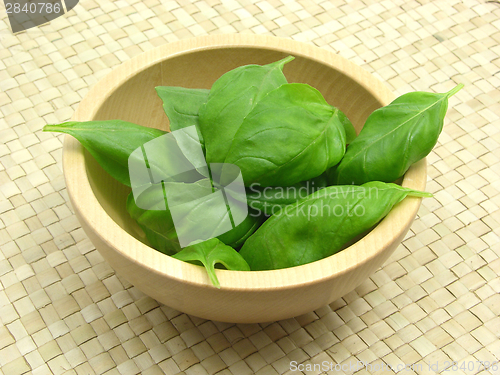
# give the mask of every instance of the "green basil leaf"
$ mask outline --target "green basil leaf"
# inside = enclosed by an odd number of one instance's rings
[[[346,136],[346,144],[348,144],[352,143],[357,136],[356,130],[355,129],[351,122],[347,117],[342,111],[338,110],[338,116],[341,123],[344,128],[344,129]]]
[[[269,92],[287,82],[282,72],[283,66],[294,58],[290,56],[279,61],[266,65],[245,65],[232,70],[221,76],[213,85],[210,91],[207,102],[201,106],[199,113],[199,126],[205,142],[207,163],[220,163],[224,162],[234,136],[245,117],[255,105]]]
[[[178,237],[192,239],[187,241],[189,242],[212,237],[219,228],[232,228],[217,236],[221,241],[228,245],[236,248],[240,247],[243,243],[263,222],[263,216],[251,210],[239,224],[233,226],[231,219],[229,206],[221,205],[220,191],[213,188],[208,179],[203,179],[192,183],[168,182],[153,184],[136,198],[130,192],[127,202],[127,211],[143,230],[151,246],[160,251],[170,255],[182,250]],[[171,209],[175,209],[175,213],[178,220],[176,228],[172,215]],[[175,208],[169,207],[168,201],[175,202]],[[236,207],[232,204],[234,217]],[[193,227],[196,227],[196,232],[192,231]],[[215,228],[213,223],[218,223]]]
[[[209,91],[211,91],[206,89],[194,89],[171,86],[159,86],[155,88],[158,95],[163,100],[163,107],[166,114],[169,119],[170,125],[170,130],[173,131],[194,125],[196,126],[201,144],[204,144],[202,135],[199,129],[199,121],[198,116],[200,108],[208,99]]]
[[[200,262],[206,269],[210,280],[215,287],[220,288],[220,284],[215,271],[215,264],[222,264],[227,270],[244,271],[249,271],[250,269],[248,265],[238,252],[231,247],[224,244],[219,240],[215,238],[206,241],[193,244],[185,248],[181,251],[173,256],[176,259],[189,262]]]
[[[462,88],[462,83],[450,91],[443,94],[438,93],[416,92],[408,93],[401,96],[388,105],[374,111],[368,118],[358,137],[350,144],[343,159],[333,172],[333,183],[340,185],[354,184],[359,185],[369,181],[377,181],[392,182],[403,176],[412,164],[428,155],[435,145],[442,130],[444,118],[448,107],[448,99]]]
[[[173,220],[167,206],[165,211],[163,187],[162,184],[154,184],[140,195],[136,203],[132,192],[128,195],[126,206],[127,210],[131,216],[138,224],[144,232],[150,245],[157,250],[168,255],[171,255],[181,251]],[[147,210],[139,207],[139,206],[150,208]]]
[[[265,216],[260,212],[251,208],[250,208],[247,216],[240,224],[236,226],[231,230],[216,237],[222,242],[236,249],[240,248],[249,237],[261,226],[265,219]]]
[[[181,249],[175,227],[166,199],[163,184],[158,183],[152,185],[144,191],[136,198],[132,192],[128,195],[126,208],[130,215],[143,230],[150,245],[157,250],[168,255],[178,253]]]
[[[346,243],[371,228],[387,215],[393,206],[408,196],[423,197],[431,196],[431,194],[402,187],[398,185],[379,182],[370,182],[360,186],[331,186],[316,192],[304,199],[294,204],[287,206],[271,217],[247,240],[241,249],[240,253],[253,271],[286,268],[309,263],[332,255],[341,250]]]
[[[165,131],[146,127],[120,120],[105,120],[103,121],[97,121],[79,122],[73,121],[67,122],[57,125],[46,125],[43,130],[51,132],[60,132],[68,134],[76,138],[91,154],[105,171],[118,181],[127,186],[131,187],[128,167],[129,158],[133,151],[144,144],[166,133]]]
[[[316,191],[328,186],[326,175],[324,174],[309,180],[298,183],[288,187],[262,187],[258,185],[252,185],[246,189],[247,191],[247,200],[249,207],[268,216],[273,215],[286,206],[306,197]]]
[[[264,187],[269,186],[289,186],[318,176],[339,162],[346,150],[346,137],[344,127],[340,118],[340,111],[327,103],[319,91],[308,85],[300,83],[284,84],[267,94],[252,110],[246,117],[235,135],[225,162],[240,167],[246,187],[256,182]]]

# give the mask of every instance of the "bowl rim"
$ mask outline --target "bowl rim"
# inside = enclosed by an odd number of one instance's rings
[[[198,51],[221,48],[260,48],[273,50],[310,59],[335,69],[359,84],[384,105],[389,104],[394,98],[392,92],[378,79],[354,63],[328,50],[294,40],[262,35],[244,34],[223,34],[197,37],[162,45],[138,55],[115,68],[92,87],[80,103],[72,118],[75,121],[88,121],[93,119],[99,108],[111,94],[134,75],[170,58]],[[397,238],[403,236],[415,218],[422,198],[408,197],[392,209],[388,215],[367,235],[342,251],[323,259],[296,267],[264,271],[242,271],[216,270],[223,291],[253,291],[294,289],[300,286],[319,283],[337,277],[365,264],[377,256]],[[65,134],[63,150],[63,166],[67,189],[73,208],[79,217],[105,243],[133,262],[165,278],[203,288],[213,288],[204,268],[181,261],[165,255],[141,242],[126,231],[109,216],[95,196],[87,175],[83,146],[71,136]],[[410,167],[403,180],[402,186],[424,191],[426,182],[426,160],[422,159]],[[377,249],[369,246],[372,241],[377,241]]]

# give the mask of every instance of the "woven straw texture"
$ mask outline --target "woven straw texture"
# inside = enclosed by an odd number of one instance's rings
[[[447,361],[459,363],[448,374],[500,374],[500,366],[486,367],[500,360],[500,145],[500,2],[480,0],[337,0],[323,1],[299,0],[145,0],[100,1],[82,0],[71,12],[44,25],[13,35],[3,7],[0,29],[0,374],[108,374],[270,375],[304,373],[358,374],[393,373],[384,366],[413,365],[405,374],[432,374],[443,371]],[[239,325],[208,321],[182,314],[147,297],[113,272],[84,234],[69,205],[61,167],[62,135],[40,132],[45,124],[67,121],[91,86],[121,62],[156,46],[192,36],[234,32],[277,35],[313,44],[344,56],[381,78],[397,95],[416,90],[445,92],[461,81],[466,87],[451,99],[444,130],[434,151],[429,155],[428,189],[435,197],[425,199],[408,236],[382,268],[350,294],[314,312],[292,319],[265,324]]]

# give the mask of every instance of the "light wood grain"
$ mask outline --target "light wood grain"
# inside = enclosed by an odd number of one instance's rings
[[[350,292],[381,266],[403,239],[415,217],[420,203],[419,198],[407,198],[393,210],[377,227],[361,240],[334,256],[303,266],[282,270],[253,272],[217,271],[222,288],[218,290],[211,285],[203,268],[175,260],[158,252],[141,242],[136,226],[125,211],[125,199],[127,191],[102,170],[75,139],[67,136],[64,144],[63,165],[69,197],[83,228],[95,246],[115,270],[146,294],[167,305],[195,316],[219,321],[247,323],[272,321],[300,315],[317,309]],[[93,87],[79,105],[73,119],[79,121],[119,118],[152,127],[167,129],[168,123],[154,90],[156,85],[172,85],[207,88],[223,73],[240,65],[252,63],[264,64],[292,54],[297,58],[285,67],[285,74],[290,82],[306,82],[321,91],[327,101],[343,110],[359,130],[369,113],[394,99],[392,93],[376,78],[347,60],[326,50],[290,40],[254,35],[219,35],[201,37],[168,44],[146,52],[119,66]],[[410,168],[403,181],[404,186],[424,191],[426,179],[426,161],[422,160]]]

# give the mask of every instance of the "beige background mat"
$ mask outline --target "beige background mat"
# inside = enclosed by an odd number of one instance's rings
[[[500,374],[500,365],[486,369],[488,364],[500,361],[500,145],[500,2],[480,0],[333,0],[329,1],[291,0],[190,0],[102,1],[82,0],[72,11],[48,24],[12,35],[4,7],[0,14],[0,374],[86,374],[129,375],[135,374],[244,375],[298,374],[292,364],[317,365],[305,374],[321,374],[325,366],[342,366],[325,373],[346,374],[392,373],[382,366],[415,365],[401,374],[433,374],[443,371],[447,360],[459,362],[448,374]],[[138,54],[159,45],[198,35],[235,32],[277,35],[327,48],[357,63],[383,80],[397,95],[416,90],[445,92],[461,81],[466,87],[451,99],[443,133],[429,158],[428,189],[435,197],[425,199],[408,236],[386,264],[357,289],[329,306],[293,319],[265,324],[239,325],[207,321],[179,313],[143,295],[110,268],[83,233],[69,205],[61,168],[62,135],[40,132],[45,124],[67,121],[88,89],[112,68]],[[358,360],[371,365],[378,367],[357,366]]]

